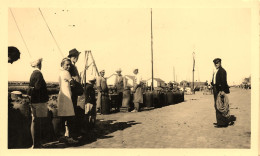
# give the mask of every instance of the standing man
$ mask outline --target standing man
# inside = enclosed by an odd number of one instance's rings
[[[96,82],[97,92],[98,90],[97,105],[97,113],[105,113],[101,111],[101,108],[101,107],[106,106],[106,108],[104,109],[102,107],[102,110],[107,110],[106,109],[108,104],[106,99],[108,99],[108,88],[106,80],[106,78],[104,78],[105,72],[105,70],[101,70],[100,73],[100,77],[99,75]]]
[[[118,97],[118,104],[116,109],[118,110],[116,111],[120,111],[120,107],[122,106],[122,100],[124,88],[123,77],[121,73],[123,71],[119,68],[120,69],[116,70],[117,75],[116,76],[115,83],[114,85],[117,91]]]
[[[133,71],[134,75],[135,73],[134,83],[133,90],[134,96],[133,100],[135,109],[131,112],[139,112],[140,110],[140,103],[143,103],[143,95],[141,81],[142,79],[138,71],[138,68],[135,68]]]
[[[219,58],[217,58],[213,60],[216,70],[216,71],[213,75],[212,81],[211,83],[213,87],[214,100],[214,104],[216,112],[216,117],[217,123],[214,123],[216,128],[222,127],[226,127],[228,126],[230,122],[235,121],[235,119],[234,118],[230,118],[229,111],[229,105],[228,103],[224,103],[222,107],[223,107],[221,111],[217,108],[217,98],[219,93],[221,97],[222,96],[223,96],[230,93],[228,84],[227,83],[227,74],[224,68],[222,68],[221,63],[221,59]],[[226,111],[223,111],[224,110]]]
[[[75,48],[69,51],[69,53],[68,57],[69,57],[71,61],[71,65],[69,71],[73,80],[79,83],[81,82],[78,70],[77,69],[76,65],[75,65],[78,60],[80,52],[76,49]],[[72,123],[72,128],[71,130],[72,136],[75,140],[75,137],[79,134],[77,134],[80,128],[79,127],[80,125],[78,124],[79,116],[77,109],[77,102],[78,96],[75,90],[76,89],[72,89],[72,95],[71,97],[75,113],[75,118]]]

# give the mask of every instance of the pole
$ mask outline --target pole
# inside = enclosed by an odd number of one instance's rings
[[[151,91],[155,90],[154,89],[154,83],[153,82],[154,77],[153,73],[154,75],[153,70],[153,38],[152,25],[152,7],[151,9],[151,57],[152,71],[152,80]]]
[[[193,52],[193,79],[192,77],[193,81],[192,79],[193,82],[192,87],[194,95],[195,94],[194,85],[194,78],[195,64],[195,56],[194,58],[195,52]]]
[[[98,75],[99,77],[99,74],[95,61],[91,52],[90,50],[89,52],[93,61],[93,64],[95,68]]]

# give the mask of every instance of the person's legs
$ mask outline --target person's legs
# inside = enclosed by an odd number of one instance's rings
[[[141,110],[139,109],[140,107],[140,103],[136,102],[134,104],[136,112],[137,111]]]
[[[41,131],[40,129],[41,119],[33,116],[32,117],[31,129],[31,133],[33,144],[33,146],[31,147],[35,148],[39,148],[41,145],[40,140],[41,134],[40,136]]]

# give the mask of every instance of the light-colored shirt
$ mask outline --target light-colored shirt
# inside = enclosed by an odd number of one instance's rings
[[[216,77],[218,70],[218,68],[214,73],[213,77],[214,75],[213,79],[213,83],[216,84]]]
[[[135,75],[135,80],[133,81],[137,84],[140,84],[142,80],[142,78],[140,74],[139,73]]]

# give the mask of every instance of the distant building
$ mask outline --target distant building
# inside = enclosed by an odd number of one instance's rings
[[[154,87],[165,87],[165,81],[161,80],[163,79],[157,78],[152,79],[155,80],[153,82],[154,83]],[[147,86],[151,86],[152,83],[152,80],[151,78],[147,80],[146,84]]]

